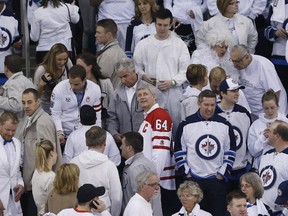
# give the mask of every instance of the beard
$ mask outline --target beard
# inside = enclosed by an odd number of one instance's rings
[[[152,200],[158,197],[159,193],[159,191],[155,192],[151,198],[151,200]]]

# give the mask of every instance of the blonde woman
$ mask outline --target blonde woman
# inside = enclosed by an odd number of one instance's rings
[[[177,192],[177,194],[181,202],[182,206],[182,208],[176,213],[171,216],[187,216],[191,215],[196,216],[212,216],[211,214],[205,211],[200,209],[200,207],[198,203],[203,199],[203,193],[201,189],[197,183],[192,181],[185,181],[185,182],[181,184]]]
[[[56,173],[52,191],[49,193],[47,201],[45,207],[45,212],[50,212],[56,214],[57,214],[62,210],[68,208],[72,208],[76,206],[77,199],[76,197],[78,188],[80,171],[78,166],[74,164],[64,164],[59,167],[59,168]]]
[[[53,183],[55,177],[55,173],[52,170],[53,165],[56,163],[57,158],[57,154],[56,150],[53,145],[49,140],[43,140],[38,143],[36,147],[36,156],[35,165],[36,169],[35,170],[31,181],[32,185],[32,192],[35,203],[37,207],[38,213],[40,216],[44,214],[46,200],[47,200],[48,195],[52,189]]]

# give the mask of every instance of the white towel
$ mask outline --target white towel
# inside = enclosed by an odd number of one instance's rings
[[[191,26],[191,27],[193,31],[195,36],[195,33],[201,28],[203,21],[203,16],[202,12],[201,7],[197,6],[195,6],[192,8],[193,14],[194,12],[195,17],[194,19],[190,18]]]

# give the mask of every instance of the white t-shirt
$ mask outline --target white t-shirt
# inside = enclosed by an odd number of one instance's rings
[[[31,181],[32,185],[32,192],[34,200],[38,210],[38,215],[43,215],[45,212],[45,204],[47,200],[48,195],[52,189],[53,187],[53,182],[55,177],[55,173],[53,171],[45,172],[40,172],[37,170],[35,170]]]

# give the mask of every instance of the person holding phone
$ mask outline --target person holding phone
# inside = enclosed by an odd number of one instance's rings
[[[102,187],[95,187],[91,184],[85,184],[79,188],[77,194],[77,201],[78,203],[76,207],[62,210],[61,212],[56,215],[59,216],[94,216],[93,212],[96,213],[101,216],[111,216],[111,215],[107,209],[103,201],[99,199],[99,196],[101,196],[105,193],[105,189],[102,185]]]

